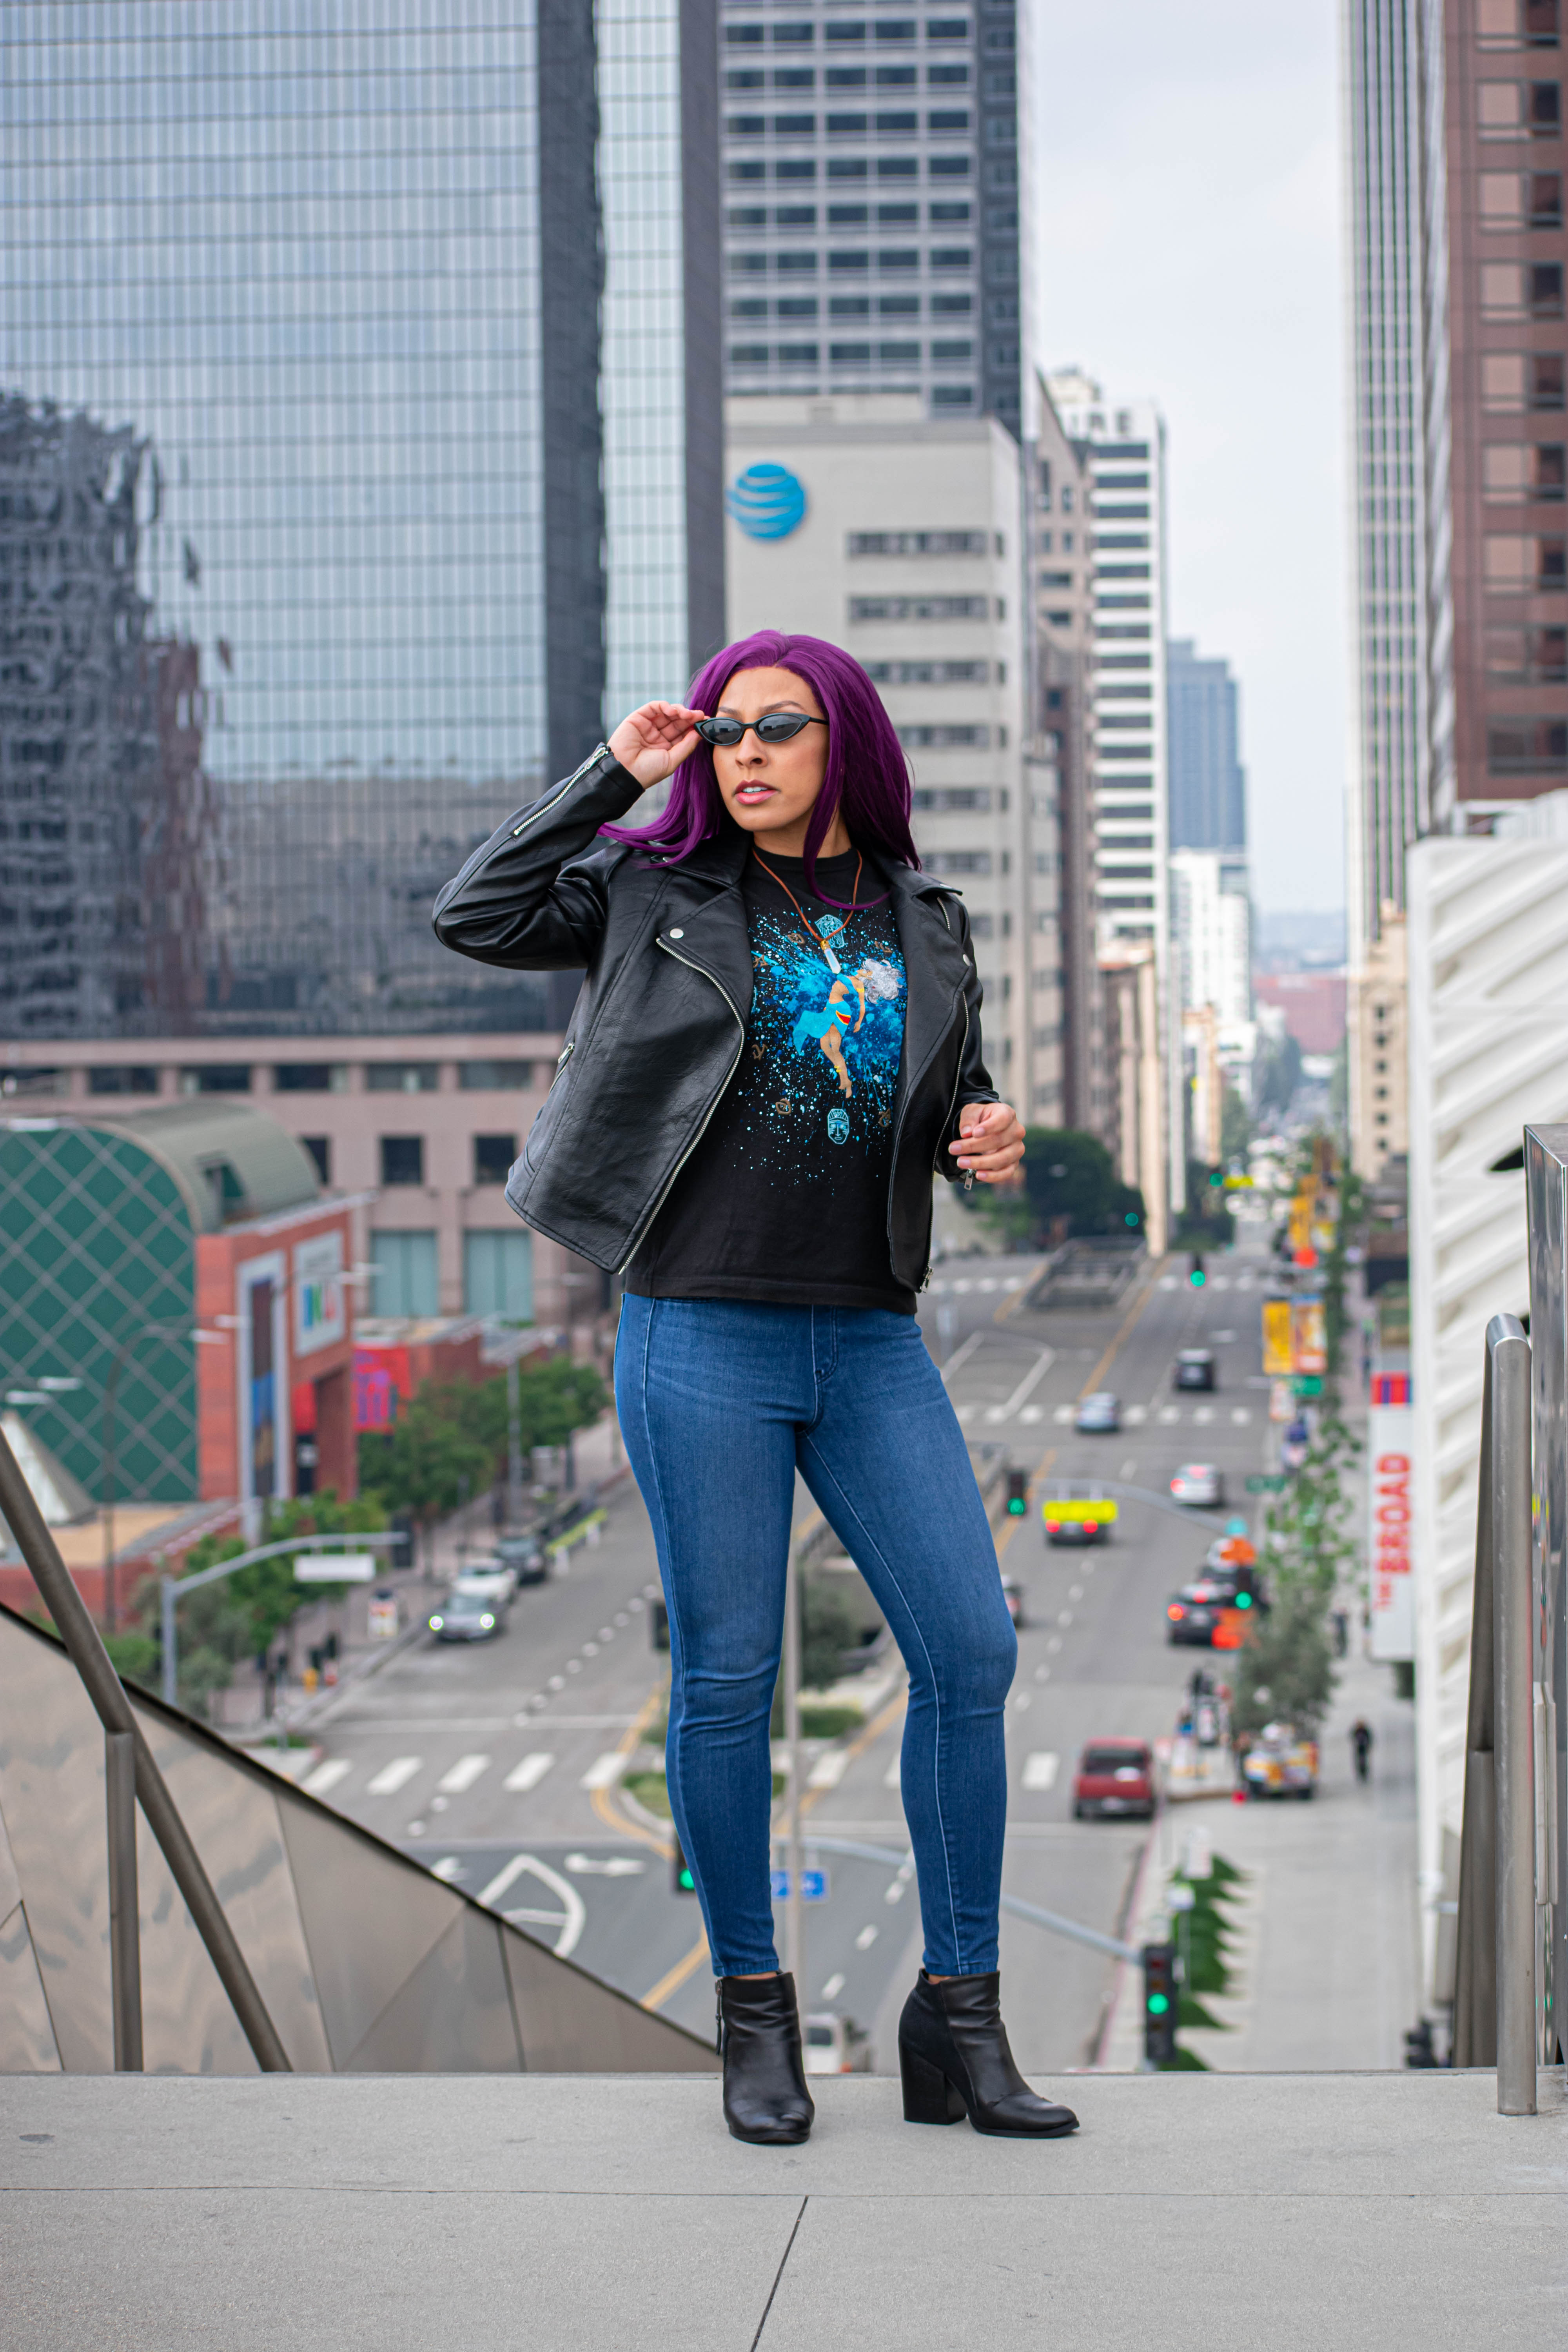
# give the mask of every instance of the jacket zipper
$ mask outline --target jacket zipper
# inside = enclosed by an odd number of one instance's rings
[[[602,743],[564,782],[552,799],[535,810],[523,824],[511,830],[511,838],[517,839],[549,814],[595,762],[606,754],[609,746]]]
[[[921,1082],[938,1053],[951,1025],[951,1017],[921,1069],[911,1079],[893,1135],[891,1151],[887,1225],[890,1269],[897,1277],[897,1270],[892,1258],[893,1238],[893,1206],[900,1141],[908,1110]],[[964,1027],[952,1100],[955,1100],[962,1075],[963,1047],[967,1041],[968,1021],[967,1003],[962,982],[954,1002],[963,1001]],[[929,1255],[927,1268],[916,1288],[923,1289],[930,1276]],[[950,1099],[949,1118],[952,1112]]]
[[[661,938],[655,943],[675,960],[710,982],[720,992],[738,1024],[741,1038],[731,1065],[693,1137],[675,1166],[628,1249],[627,1255],[616,1273],[623,1276],[682,1170],[700,1142],[742,1059],[745,1045],[745,1024],[727,991],[707,971],[676,951]]]

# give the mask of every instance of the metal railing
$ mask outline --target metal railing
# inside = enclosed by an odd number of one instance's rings
[[[292,2072],[289,2059],[224,1910],[133,1713],[129,1698],[8,1444],[0,1433],[0,1507],[102,1725],[105,1738],[113,2046],[115,2071],[142,2071],[142,2040],[135,1825],[135,1803],[139,1801],[261,2070]]]
[[[1488,1326],[1486,1337],[1454,2015],[1453,2063],[1458,2066],[1497,2066],[1499,2113],[1525,2116],[1537,2112],[1536,1883],[1532,1644],[1531,1360],[1530,1341],[1518,1318],[1499,1314]]]

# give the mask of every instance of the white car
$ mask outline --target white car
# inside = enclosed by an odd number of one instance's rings
[[[1181,1505],[1197,1507],[1216,1507],[1224,1502],[1224,1481],[1222,1472],[1213,1465],[1189,1464],[1180,1467],[1170,1481],[1170,1493],[1173,1501]]]
[[[484,1559],[469,1563],[461,1570],[451,1588],[454,1593],[509,1601],[516,1590],[515,1571],[511,1565],[498,1559]]]
[[[805,2021],[804,2045],[805,2072],[809,2074],[832,2074],[869,2070],[869,2038],[850,2020],[831,2011],[809,2014]]]

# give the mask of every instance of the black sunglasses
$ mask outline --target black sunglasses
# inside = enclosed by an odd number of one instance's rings
[[[760,741],[766,743],[780,743],[792,740],[808,724],[828,724],[826,719],[789,712],[773,712],[750,723],[722,717],[705,719],[696,721],[696,732],[712,746],[731,748],[740,744],[749,728],[754,728]]]

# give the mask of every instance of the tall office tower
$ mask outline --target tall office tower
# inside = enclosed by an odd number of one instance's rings
[[[724,628],[716,0],[528,0],[501,18],[480,0],[365,0],[353,10],[301,10],[289,0],[131,0],[85,17],[68,0],[38,0],[5,22],[12,108],[0,167],[0,448],[8,746],[39,737],[21,706],[45,708],[69,756],[14,757],[0,785],[32,839],[0,880],[0,940],[11,954],[0,1032],[10,1040],[209,1038],[253,1091],[271,1058],[245,1039],[445,1038],[407,1066],[458,1094],[458,1070],[512,1072],[508,1096],[451,1104],[442,1150],[477,1118],[496,1147],[521,1129],[571,993],[439,950],[428,927],[433,892],[504,815],[577,763],[627,703],[679,688]],[[463,1304],[458,1224],[478,1181],[471,1169],[424,1185],[441,1195],[440,1302]],[[150,949],[142,898],[181,909],[189,953]],[[375,1136],[340,1133],[334,1176],[375,1184]],[[109,811],[121,896],[99,906]],[[324,1047],[311,1068],[346,1075],[368,1054]],[[172,1087],[177,1057],[147,1050],[134,1066]],[[58,1053],[62,1087],[89,1073]],[[537,1042],[498,1054],[498,1033]]]
[[[1175,640],[1166,646],[1170,847],[1229,851],[1234,859],[1247,845],[1246,781],[1238,749],[1238,689],[1226,660],[1200,658],[1192,640]]]
[[[1349,280],[1357,646],[1355,717],[1348,800],[1350,958],[1352,976],[1379,932],[1379,908],[1385,900],[1403,904],[1405,847],[1425,825],[1427,761],[1424,597],[1421,152],[1423,103],[1419,0],[1350,0],[1342,17],[1346,170],[1352,267]]]
[[[974,938],[989,1066],[1000,1091],[1024,1109],[1031,1078],[1060,1094],[1059,1044],[1054,1035],[1036,1049],[1033,1026],[1053,1028],[1058,945],[1055,775],[1028,730],[1026,641],[1019,541],[1020,447],[995,418],[927,419],[914,394],[770,403],[767,415],[745,401],[731,407],[731,631],[736,637],[764,625],[826,636],[861,659],[882,694],[913,770],[913,835],[926,867],[963,892]]]
[[[1096,911],[1101,960],[1152,951],[1155,962],[1163,1092],[1159,1135],[1146,1131],[1139,1151],[1146,1199],[1160,1166],[1168,1205],[1178,1212],[1185,1202],[1184,1117],[1177,979],[1170,950],[1168,848],[1164,425],[1153,403],[1108,401],[1096,381],[1075,368],[1050,374],[1047,384],[1067,434],[1085,446],[1091,488],[1092,685],[1095,832],[1098,868]]]
[[[1026,427],[1029,300],[1026,9],[1013,0],[973,0],[905,15],[872,14],[858,0],[722,0],[727,383],[731,394],[914,391],[929,416],[994,414],[1017,438]]]
[[[1033,620],[1031,692],[1036,730],[1054,771],[1059,838],[1058,916],[1061,958],[1058,979],[1039,971],[1031,982],[1039,993],[1031,1013],[1038,1044],[1055,996],[1061,1066],[1060,1098],[1054,1106],[1036,1085],[1030,1114],[1041,1123],[1081,1129],[1111,1142],[1118,1101],[1105,1046],[1103,993],[1098,950],[1096,900],[1098,876],[1093,806],[1091,484],[1086,446],[1068,438],[1043,379],[1036,377],[1036,430],[1026,454],[1028,598]]]

